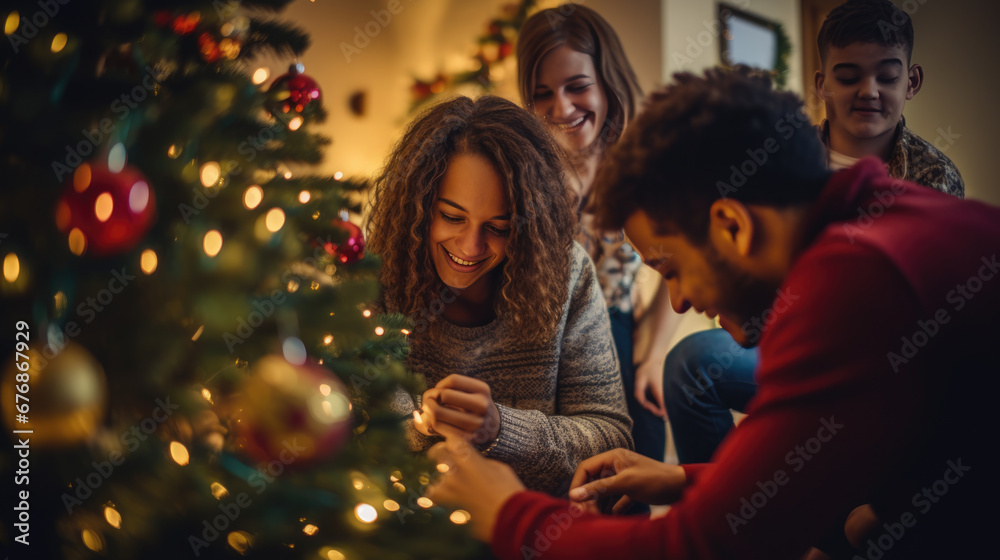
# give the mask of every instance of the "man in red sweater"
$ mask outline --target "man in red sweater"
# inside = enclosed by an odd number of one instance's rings
[[[1000,337],[1000,208],[956,198],[889,177],[882,162],[871,157],[835,174],[825,167],[823,147],[801,114],[801,101],[791,93],[772,91],[767,78],[712,69],[702,77],[681,73],[674,84],[656,93],[611,152],[597,179],[595,210],[603,228],[623,228],[644,259],[667,279],[674,308],[714,315],[738,343],[759,342],[758,393],[749,406],[748,417],[726,438],[710,464],[671,466],[619,449],[580,463],[567,502],[525,490],[507,466],[482,458],[458,436],[430,450],[433,457],[451,467],[429,493],[433,500],[470,511],[474,530],[500,558],[799,558],[828,534],[847,534],[849,558],[965,558],[981,554],[997,520],[995,476],[985,454],[995,440],[981,435],[993,421],[997,365],[994,349]],[[672,504],[666,515],[658,518],[599,516],[593,500],[621,497],[653,504]]]

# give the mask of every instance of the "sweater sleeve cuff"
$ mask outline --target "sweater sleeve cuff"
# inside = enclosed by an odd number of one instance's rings
[[[515,558],[519,560],[523,558],[522,550],[524,546],[523,535],[528,534],[530,528],[545,511],[554,508],[568,508],[570,503],[564,500],[557,499],[542,493],[525,490],[512,495],[501,508],[496,519],[491,537],[491,548],[497,558],[501,559]]]
[[[684,471],[686,479],[685,482],[685,487],[691,487],[697,480],[712,464],[710,463],[697,463],[695,464],[686,464],[680,465]]]
[[[534,442],[537,421],[533,422],[527,417],[524,411],[497,404],[497,408],[500,416],[500,428],[495,444],[485,455],[491,458],[510,464],[524,460],[526,451],[539,448]]]

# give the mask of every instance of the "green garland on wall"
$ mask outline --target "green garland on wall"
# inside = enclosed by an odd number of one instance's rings
[[[783,24],[775,22],[774,26],[774,30],[777,37],[777,46],[775,66],[772,72],[774,83],[778,89],[784,89],[787,83],[789,68],[789,61],[792,50],[791,42],[784,29]]]

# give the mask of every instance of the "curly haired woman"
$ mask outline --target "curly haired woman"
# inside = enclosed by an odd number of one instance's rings
[[[460,97],[433,107],[411,124],[376,181],[369,222],[369,247],[383,258],[381,307],[419,320],[411,336],[407,368],[425,377],[429,387],[418,403],[402,402],[399,408],[420,409],[408,423],[413,449],[424,450],[445,435],[458,434],[474,442],[485,455],[510,464],[530,488],[563,495],[579,461],[614,447],[631,447],[630,426],[607,314],[591,260],[571,236],[575,220],[570,195],[562,180],[559,149],[536,118],[507,100],[488,96],[475,101]]]

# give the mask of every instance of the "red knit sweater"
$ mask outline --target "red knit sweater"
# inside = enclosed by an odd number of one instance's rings
[[[881,162],[872,157],[832,176],[813,209],[811,242],[798,256],[781,289],[785,301],[760,318],[767,326],[760,342],[759,389],[746,418],[721,445],[710,465],[687,465],[688,485],[681,500],[661,519],[573,514],[565,501],[526,491],[515,495],[501,508],[491,547],[500,558],[768,558],[797,558],[832,527],[841,526],[852,507],[872,502],[885,525],[857,554],[873,560],[901,554],[907,557],[967,557],[995,531],[996,513],[972,509],[997,496],[991,472],[996,464],[983,459],[982,450],[996,445],[995,438],[983,438],[975,431],[993,423],[989,403],[999,368],[993,355],[1000,342],[997,319],[1000,306],[1000,209],[888,178]]]

